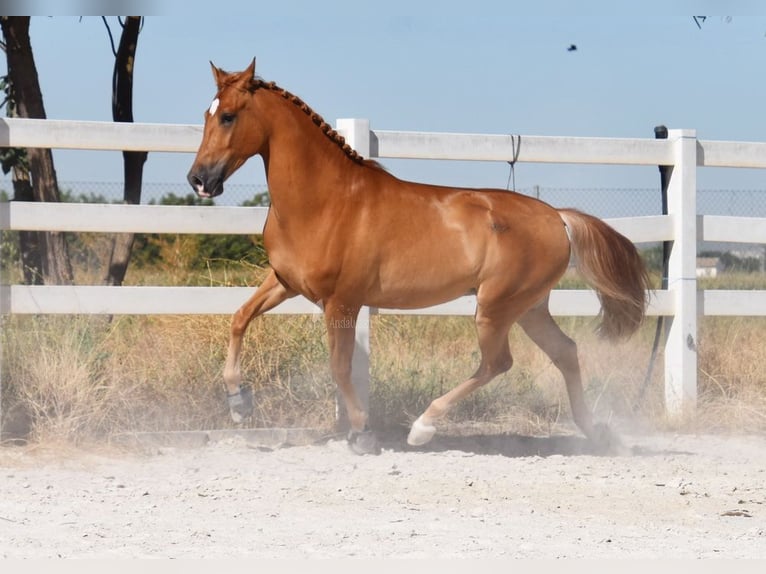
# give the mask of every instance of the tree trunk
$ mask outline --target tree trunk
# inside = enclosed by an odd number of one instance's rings
[[[19,244],[24,283],[30,285],[43,284],[42,261],[40,250],[40,232],[34,231],[19,231]],[[28,171],[18,166],[13,166],[12,183],[14,191],[14,201],[34,201],[32,187]]]
[[[42,119],[46,118],[40,87],[29,36],[30,17],[1,17],[0,22],[6,45],[8,76],[19,117]],[[39,236],[42,259],[42,269],[43,279],[46,284],[73,284],[73,275],[64,234],[59,232],[41,232]],[[51,149],[29,148],[27,152],[34,201],[59,202],[60,198]]]
[[[38,285],[43,283],[42,265],[39,232],[20,230],[19,238],[20,257],[24,283],[28,285]],[[28,159],[25,148],[24,149],[6,150],[15,153],[6,153],[2,167],[4,173],[11,172],[12,176],[12,184],[14,192],[13,200],[30,202],[34,200],[28,165]],[[13,100],[9,83],[6,81],[6,108],[9,117],[19,117]]]
[[[116,55],[113,76],[112,110],[114,122],[133,122],[132,101],[133,73],[137,44],[142,17],[128,16],[124,24],[119,45]],[[112,241],[110,256],[104,283],[108,285],[122,285],[129,262],[134,238],[133,233],[114,234]],[[141,197],[143,166],[147,158],[147,152],[131,151],[123,151],[124,175],[124,202],[130,204],[139,204]]]

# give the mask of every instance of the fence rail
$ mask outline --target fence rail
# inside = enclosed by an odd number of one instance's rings
[[[697,318],[702,315],[735,315],[766,316],[766,291],[697,290],[696,259],[698,241],[766,243],[766,218],[696,215],[696,171],[698,167],[766,168],[766,143],[697,140],[695,130],[670,130],[668,140],[432,133],[371,130],[367,120],[345,119],[337,121],[337,128],[360,154],[368,157],[606,164],[671,166],[667,215],[618,218],[605,220],[636,243],[671,241],[668,289],[651,292],[648,314],[668,316],[670,325],[665,344],[665,398],[670,415],[691,411],[696,405],[697,375]],[[0,230],[233,234],[259,234],[263,228],[268,208],[26,203],[14,202],[0,204]],[[250,287],[168,287],[42,286],[4,285],[0,287],[0,310],[4,314],[230,314],[253,293]],[[42,147],[66,149],[135,150],[194,153],[201,140],[202,126],[14,119],[0,119],[0,147]],[[467,296],[436,306],[418,310],[364,309],[357,323],[357,345],[354,358],[354,379],[362,397],[368,397],[369,367],[369,315],[380,314],[473,315],[476,297]],[[600,302],[591,290],[553,290],[550,307],[553,315],[598,315]],[[298,296],[270,311],[275,314],[319,314],[320,307]]]
[[[673,165],[675,158],[671,141],[652,139],[502,135],[377,130],[369,132],[369,157],[416,159],[507,161],[516,155],[519,162],[614,164],[631,165]],[[152,123],[119,123],[92,121],[44,120],[13,118],[0,118],[0,147],[41,147],[61,149],[73,149],[195,153],[202,139],[202,126]],[[697,140],[696,165],[705,167],[766,168],[766,142],[750,142]]]
[[[0,205],[0,224],[4,229],[70,232],[192,233],[219,234],[261,234],[268,211],[267,207],[213,207],[95,204],[76,204],[12,202]],[[4,314],[203,314],[233,313],[252,292],[253,288],[245,287],[57,286],[13,285],[3,291],[4,297],[0,304]],[[604,219],[635,242],[654,242],[672,238],[672,218],[660,216],[646,216],[634,218]],[[552,313],[562,316],[596,316],[600,307],[595,293],[589,290],[554,291],[551,302]],[[472,315],[475,309],[475,297],[466,296],[444,304],[417,310],[398,310],[382,309],[373,311],[382,314]],[[321,313],[319,307],[301,297],[296,297],[281,304],[273,313]],[[673,300],[666,291],[659,291],[652,294],[648,315],[673,315]]]

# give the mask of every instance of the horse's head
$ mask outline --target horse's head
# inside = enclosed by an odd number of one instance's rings
[[[256,114],[251,109],[254,104],[252,95],[255,88],[255,60],[242,72],[230,73],[223,71],[210,62],[217,87],[217,93],[205,115],[203,138],[192,166],[186,178],[200,197],[207,198],[218,196],[223,192],[223,182],[243,164],[250,157],[260,152],[264,141],[264,132]]]

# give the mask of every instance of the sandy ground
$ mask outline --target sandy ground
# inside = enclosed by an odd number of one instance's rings
[[[402,437],[385,443],[381,456],[352,455],[344,441],[333,439],[306,446],[264,447],[234,436],[195,447],[149,447],[128,453],[44,452],[16,447],[0,448],[0,558],[48,557],[269,558],[346,557],[497,557],[550,558],[557,557],[766,558],[766,437],[669,436],[625,437],[632,454],[618,457],[594,456],[579,437],[460,436],[438,437],[429,445],[416,450],[406,446]]]

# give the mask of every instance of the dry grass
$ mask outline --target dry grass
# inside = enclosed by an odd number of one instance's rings
[[[73,443],[107,441],[120,433],[159,430],[183,430],[233,427],[225,405],[221,376],[229,317],[211,316],[172,317],[120,317],[109,323],[102,318],[66,317],[12,317],[3,328],[3,407],[6,438],[27,433],[32,442],[63,440]],[[601,420],[610,420],[624,427],[701,431],[760,432],[766,430],[766,380],[761,361],[766,322],[760,319],[705,319],[700,336],[700,393],[698,413],[694,420],[670,421],[663,414],[662,356],[658,357],[648,389],[642,390],[654,329],[651,320],[630,342],[614,346],[593,335],[593,320],[562,319],[563,328],[578,341],[588,402]],[[403,430],[432,400],[474,371],[479,358],[471,318],[400,317],[380,316],[373,318],[372,351],[371,423],[380,430]],[[329,376],[323,323],[313,318],[267,316],[253,323],[247,335],[243,361],[244,379],[253,385],[257,408],[249,427],[311,426],[328,429],[334,427],[335,390]],[[458,405],[445,422],[457,425],[480,423],[496,431],[537,435],[574,431],[562,377],[543,354],[515,327],[510,335],[515,367]]]
[[[228,318],[216,316],[121,317],[108,324],[103,318],[63,317],[12,317],[3,327],[3,406],[7,438],[28,433],[35,442],[64,436],[73,442],[108,439],[123,432],[223,428],[232,426],[225,403],[221,374],[228,329]],[[258,408],[252,421],[252,426],[301,426],[307,422],[318,426],[329,425],[333,414],[334,394],[324,367],[324,345],[320,323],[301,317],[276,318],[266,317],[253,325],[246,338],[247,351],[242,362],[247,380],[253,383]]]
[[[472,320],[468,318],[407,317],[403,318],[379,317],[373,328],[373,391],[371,409],[377,427],[408,426],[431,401],[471,374],[478,365],[479,355]],[[449,422],[456,424],[479,422],[504,431],[538,435],[575,429],[571,422],[568,400],[562,376],[545,355],[515,326],[510,333],[510,344],[514,359],[514,367],[457,405],[449,415]],[[595,319],[561,318],[560,323],[565,331],[577,341],[588,401],[600,419],[640,420],[654,416],[659,409],[656,390],[661,383],[661,363],[657,365],[641,405],[637,403],[646,373],[654,326],[648,323],[630,342],[614,345],[599,339],[594,332]]]
[[[183,430],[233,427],[223,398],[222,371],[229,326],[229,316],[125,316],[112,319],[65,316],[3,317],[2,330],[2,406],[4,439],[22,436],[36,443],[57,440],[75,444],[94,441],[104,443],[120,433],[159,430]],[[578,342],[587,400],[600,418],[634,430],[655,429],[690,431],[766,432],[766,372],[763,367],[766,318],[706,318],[699,323],[699,399],[695,418],[671,420],[664,415],[662,353],[658,356],[649,385],[644,384],[656,322],[652,317],[630,341],[616,345],[600,340],[594,333],[594,318],[560,318],[562,329]],[[434,399],[471,374],[479,363],[478,349],[471,317],[374,316],[371,337],[372,356],[371,423],[375,429],[402,431]],[[246,335],[242,367],[245,380],[253,385],[256,411],[249,427],[306,426],[333,429],[335,412],[335,389],[329,374],[324,323],[316,317],[271,315],[255,320]],[[515,327],[510,336],[515,367],[461,403],[450,414],[447,423],[458,426],[481,423],[486,429],[535,435],[574,431],[562,377],[544,354]],[[255,284],[263,270],[234,265],[177,279],[183,284]]]
[[[691,424],[693,428],[717,431],[756,432],[766,430],[766,371],[763,367],[766,333],[766,317],[740,318],[716,317],[703,320],[700,332],[698,375],[699,406],[697,417]]]

